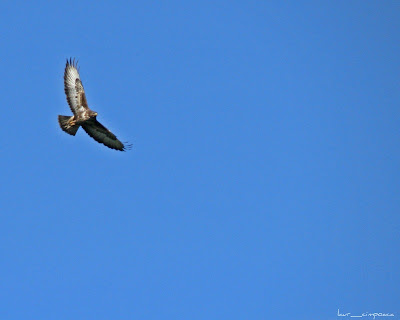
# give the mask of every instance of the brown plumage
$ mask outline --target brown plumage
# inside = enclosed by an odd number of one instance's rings
[[[79,74],[79,70],[77,66],[77,61],[71,59],[67,60],[64,75],[64,88],[68,104],[74,116],[66,116],[58,115],[58,121],[61,129],[67,133],[74,136],[81,125],[88,135],[98,142],[112,149],[124,151],[132,146],[130,145],[125,145],[110,131],[99,122],[96,120],[97,112],[92,111],[89,107],[86,98],[85,93]]]

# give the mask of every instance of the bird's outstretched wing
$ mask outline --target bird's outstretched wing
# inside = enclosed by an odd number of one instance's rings
[[[108,147],[115,150],[124,151],[130,149],[131,145],[125,145],[120,141],[118,140],[116,136],[99,122],[95,118],[90,120],[81,125],[88,135],[98,142],[103,144]]]
[[[71,59],[67,60],[64,75],[64,88],[68,104],[69,104],[70,108],[74,115],[77,115],[80,111],[81,113],[84,109],[88,109],[88,106],[83,86],[81,82],[77,65],[77,61]]]

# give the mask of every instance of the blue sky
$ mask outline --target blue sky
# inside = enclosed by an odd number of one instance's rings
[[[400,132],[400,3],[396,1],[185,1],[33,2],[1,1],[0,8],[2,87],[0,229],[0,319],[338,319],[337,310],[359,314],[363,312],[387,312],[400,317],[400,254],[399,148]],[[124,154],[99,145],[81,130],[72,138],[58,128],[57,114],[70,115],[63,89],[65,58],[78,57],[89,106],[99,113],[98,119],[124,141],[132,142],[134,149]]]

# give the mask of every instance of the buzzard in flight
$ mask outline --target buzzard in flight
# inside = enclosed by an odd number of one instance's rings
[[[99,122],[96,120],[97,113],[91,110],[88,105],[87,102],[84,89],[80,78],[76,60],[67,60],[64,75],[64,88],[68,104],[74,116],[66,116],[58,115],[58,121],[61,129],[67,133],[74,136],[81,125],[88,135],[98,142],[112,149],[124,151],[132,146],[130,145],[125,145],[110,131]]]

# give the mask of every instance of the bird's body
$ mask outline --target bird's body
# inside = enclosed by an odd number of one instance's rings
[[[118,140],[116,136],[99,122],[96,120],[97,112],[91,110],[88,105],[82,83],[80,78],[76,60],[67,60],[64,75],[64,88],[68,104],[74,116],[66,116],[58,115],[58,121],[61,129],[67,133],[74,136],[78,130],[80,126],[96,141],[112,149],[124,151],[131,146],[125,146],[122,142]]]

